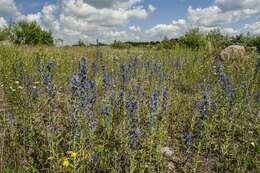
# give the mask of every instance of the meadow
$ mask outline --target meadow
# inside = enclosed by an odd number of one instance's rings
[[[0,114],[0,172],[6,173],[21,172],[64,172],[129,173],[204,172],[260,172],[260,56],[255,52],[248,52],[248,57],[243,63],[234,65],[228,62],[222,62],[206,49],[193,50],[184,48],[164,49],[142,48],[120,49],[113,49],[108,46],[99,48],[93,47],[76,47],[58,48],[43,46],[0,46],[0,91],[5,105]]]

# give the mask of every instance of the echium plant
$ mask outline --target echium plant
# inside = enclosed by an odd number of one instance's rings
[[[24,77],[24,83],[26,90],[26,94],[28,98],[26,100],[26,105],[29,107],[33,106],[31,105],[32,97],[33,92],[32,81],[29,75],[29,74],[26,73]]]
[[[138,103],[136,99],[131,97],[127,103],[127,107],[128,125],[128,134],[130,141],[130,147],[132,150],[136,148],[138,140],[141,134],[141,131],[139,127],[138,129],[138,124],[137,117],[135,113],[138,107]]]
[[[167,88],[165,88],[162,95],[163,95],[162,108],[163,110],[161,111],[165,112],[167,108],[169,101],[169,92]]]
[[[20,60],[18,60],[14,65],[13,63],[12,68],[13,72],[12,74],[13,76],[15,81],[19,81],[20,82],[24,80],[25,71],[24,67],[24,63]]]
[[[241,86],[241,87],[243,90],[243,97],[245,101],[245,102],[247,105],[248,106],[249,106],[249,102],[250,98],[249,92],[248,89],[249,91],[249,86],[247,82],[243,82]]]
[[[79,68],[79,72],[71,78],[70,83],[72,95],[72,101],[73,109],[72,118],[74,123],[78,121],[78,115],[79,113],[83,113],[87,115],[87,117],[93,116],[93,112],[92,107],[96,99],[95,90],[95,82],[87,79],[87,60],[84,56],[80,59]]]
[[[125,65],[126,64],[121,64],[120,67],[120,73],[123,85],[123,86],[127,83],[128,79],[128,74],[127,69]]]
[[[222,87],[225,91],[228,97],[231,104],[233,104],[235,100],[235,91],[232,87],[230,83],[230,79],[229,78],[226,74],[223,69],[223,67],[221,63],[220,58],[218,55],[215,59],[216,72],[219,80],[221,82],[222,86]]]
[[[102,113],[105,119],[106,127],[107,128],[111,125],[113,113],[113,108],[118,107],[114,105],[116,105],[116,95],[114,90],[112,90],[110,95],[109,98],[104,99],[102,104],[103,104],[102,109]]]
[[[190,129],[186,129],[183,133],[182,138],[182,142],[184,145],[184,149],[183,153],[185,157],[185,158],[182,162],[181,160],[181,165],[183,166],[192,159],[192,149],[193,133]]]
[[[196,123],[196,127],[197,127],[196,131],[192,131],[192,130],[188,128],[189,129],[184,130],[182,137],[182,141],[185,147],[184,151],[185,159],[182,163],[182,165],[184,165],[192,159],[192,152],[193,140],[196,138],[200,138],[201,136],[201,131],[204,126],[204,121],[208,118],[209,114],[209,106],[210,104],[209,99],[209,95],[208,86],[205,91],[203,97],[204,98],[203,102],[195,101],[194,103],[195,109],[199,112],[200,116],[197,122]]]
[[[107,71],[107,68],[105,64],[103,64],[102,67],[102,75],[103,87],[107,90],[109,86],[109,79]]]
[[[260,70],[260,58],[259,56],[256,66],[256,72],[257,74]]]
[[[35,59],[35,64],[36,70],[40,75],[42,72],[42,65],[41,60],[39,55],[37,55]]]
[[[30,74],[25,74],[24,78],[24,82],[28,95],[30,95],[32,91],[32,81],[29,75]]]
[[[56,105],[55,101],[56,91],[55,85],[54,85],[52,76],[51,72],[53,65],[53,61],[51,60],[49,60],[45,71],[44,76],[45,92],[47,93],[47,97],[48,105],[50,106],[50,110],[51,112],[55,112],[56,110]]]
[[[201,134],[201,131],[204,126],[204,121],[208,118],[209,114],[209,94],[208,87],[207,87],[204,93],[203,98],[204,98],[203,102],[195,101],[194,103],[195,109],[199,112],[200,116],[196,125],[196,126]],[[202,135],[198,134],[199,137]]]
[[[92,64],[92,66],[93,76],[96,77],[98,73],[98,66],[96,61],[95,60]]]
[[[154,90],[154,91],[150,99],[150,123],[153,126],[154,125],[157,119],[157,117],[156,116],[159,102],[160,92],[159,90]]]
[[[40,95],[40,90],[37,86],[33,86],[32,80],[29,74],[27,73],[25,73],[24,78],[24,83],[26,91],[26,95],[27,97],[25,101],[25,102],[27,106],[27,107],[32,108],[33,108],[33,104],[31,103],[36,103],[38,102],[40,98],[39,99]],[[51,107],[55,107],[53,104]]]
[[[133,61],[132,63],[133,69],[133,74],[136,75],[137,73],[138,66],[140,62],[139,61],[138,57],[136,56]]]

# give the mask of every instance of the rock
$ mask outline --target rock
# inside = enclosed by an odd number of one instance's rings
[[[244,46],[236,45],[232,45],[230,46],[229,46],[221,51],[220,55],[220,59],[223,61],[230,61],[228,60],[234,61],[238,61],[240,62],[244,60],[245,59],[246,51],[245,47]]]
[[[173,152],[171,148],[167,147],[163,147],[162,149],[161,147],[161,152],[165,157],[170,158],[172,157],[174,153]]]

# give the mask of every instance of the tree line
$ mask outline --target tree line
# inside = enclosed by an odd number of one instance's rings
[[[249,33],[233,36],[225,35],[221,33],[220,29],[214,29],[207,33],[204,33],[197,28],[192,28],[181,36],[177,38],[169,38],[165,37],[162,41],[138,42],[133,42],[129,41],[125,42],[117,41],[115,40],[110,46],[114,48],[119,48],[143,47],[155,47],[159,49],[169,49],[173,48],[177,46],[189,48],[194,49],[198,49],[207,47],[211,47],[221,49],[229,45],[233,44],[237,44],[242,45],[248,47],[252,47],[256,49],[260,52],[260,35],[253,35]],[[54,45],[54,38],[51,32],[44,29],[38,24],[34,21],[30,22],[26,21],[18,21],[20,22],[13,23],[4,28],[0,30],[0,41],[4,40],[8,40],[16,44],[39,45],[47,45],[51,46]],[[74,46],[86,46],[83,40],[79,40]],[[102,43],[98,42],[100,46],[108,45],[103,43]],[[92,43],[88,45],[93,45]]]

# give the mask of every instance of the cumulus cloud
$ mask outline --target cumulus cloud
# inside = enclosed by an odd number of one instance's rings
[[[3,15],[13,16],[16,17],[20,15],[20,13],[17,8],[14,0],[0,0],[0,16]]]
[[[130,26],[129,29],[130,31],[137,32],[141,32],[141,28],[138,26]]]
[[[6,26],[7,26],[7,24],[6,20],[2,17],[0,17],[0,29]]]
[[[258,0],[215,0],[213,4],[212,5],[205,8],[193,8],[191,5],[188,9],[188,14],[187,18],[189,23],[193,26],[198,27],[202,30],[206,32],[210,30],[210,29],[219,28],[225,33],[232,35],[239,34],[237,33],[242,32],[244,31],[240,28],[241,29],[236,29],[229,27],[225,27],[226,25],[230,25],[251,17],[255,17],[260,15],[260,1]]]
[[[184,19],[178,19],[171,22],[158,24],[147,29],[143,29],[138,26],[128,26],[129,22],[132,18],[136,18],[140,20],[144,20],[157,9],[151,4],[144,8],[144,0],[58,0],[53,4],[45,4],[41,10],[32,14],[21,14],[17,8],[14,0],[0,0],[0,16],[10,16],[17,20],[37,21],[44,29],[51,30],[55,38],[60,38],[64,39],[65,43],[70,44],[74,43],[80,39],[89,42],[95,42],[96,38],[104,42],[112,42],[113,40],[132,41],[137,41],[141,40],[146,41],[162,39],[165,35],[170,38],[176,37],[183,33],[191,26],[200,28],[203,32],[207,32],[213,29],[219,28],[224,34],[234,35],[240,32],[252,31],[255,34],[260,33],[259,28],[259,22],[253,22],[244,26],[242,29],[229,27],[234,23],[253,16],[260,16],[260,0],[216,0],[209,6],[205,8],[193,8],[191,5],[187,10],[187,17]],[[0,27],[6,25],[6,20],[2,17],[0,17]]]
[[[252,9],[243,9],[232,11],[222,11],[219,6],[214,5],[206,8],[198,8],[194,9],[190,6],[188,9],[188,18],[191,23],[200,26],[200,25],[205,26],[215,26],[228,23],[235,22],[239,21],[240,20],[251,16],[256,14],[256,11]]]
[[[201,31],[205,33],[207,33],[211,31],[211,30],[220,29],[220,31],[224,34],[230,35],[234,35],[239,34],[240,31],[235,29],[231,27],[213,27],[201,26],[199,27],[200,31]]]
[[[249,24],[245,24],[244,28],[243,29],[247,32],[249,32],[255,34],[260,34],[260,22],[256,22]]]
[[[224,11],[232,11],[244,9],[248,9],[255,10],[259,13],[260,7],[260,1],[258,0],[215,0],[215,4]]]
[[[125,38],[125,31],[118,31],[118,28],[126,26],[131,18],[137,18],[142,20],[148,17],[149,14],[153,12],[156,8],[151,5],[146,9],[140,4],[143,0],[84,0],[64,0],[62,1],[58,1],[54,4],[45,5],[41,11],[35,14],[23,15],[19,16],[19,20],[35,20],[43,26],[43,27],[52,31],[55,37],[62,38],[69,44],[74,42],[80,39],[86,39],[85,41],[93,42],[98,38],[101,40],[110,41],[114,39],[109,39],[109,37],[120,37]],[[135,28],[137,30],[141,28]]]
[[[154,38],[160,39],[160,38],[165,36],[170,37],[175,37],[180,34],[181,31],[185,30],[187,25],[186,26],[186,21],[184,19],[180,19],[176,21],[175,20],[168,24],[159,24],[145,31],[145,33],[153,37]]]
[[[88,4],[98,9],[107,8],[113,8],[115,9],[120,8],[127,9],[131,7],[136,4],[140,3],[143,0],[84,0],[84,3]]]
[[[151,4],[149,4],[148,7],[149,12],[152,13],[157,9]]]
[[[165,32],[173,32],[177,31],[183,27],[184,25],[185,27],[186,21],[182,19],[180,19],[176,21],[175,20],[168,24],[159,24],[150,29],[145,32],[150,33]]]

